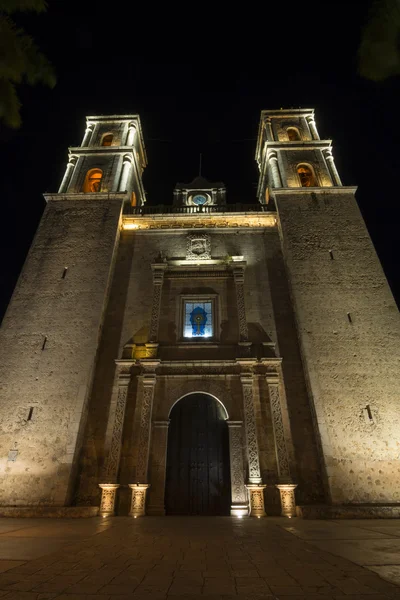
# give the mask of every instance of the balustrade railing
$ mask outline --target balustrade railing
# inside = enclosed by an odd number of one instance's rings
[[[258,204],[247,204],[237,203],[235,204],[216,205],[204,206],[178,206],[164,205],[133,207],[129,205],[124,206],[124,215],[150,215],[173,214],[202,214],[225,213],[238,213],[261,212],[271,212],[266,205]]]

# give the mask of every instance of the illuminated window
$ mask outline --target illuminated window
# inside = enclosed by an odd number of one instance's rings
[[[86,175],[85,180],[83,187],[83,192],[88,193],[95,193],[101,191],[101,185],[103,174],[101,169],[96,168],[88,171]]]
[[[213,338],[215,341],[216,335],[216,316],[215,312],[216,294],[209,296],[187,296],[181,297],[181,323],[182,339],[187,340],[189,339],[193,341],[197,339],[204,340]]]
[[[311,167],[306,164],[301,164],[297,166],[297,172],[299,176],[301,185],[303,187],[315,187],[316,185],[315,177]]]
[[[113,138],[113,134],[110,133],[103,136],[101,144],[101,146],[111,146],[112,144]]]
[[[289,141],[295,141],[300,140],[300,135],[298,129],[293,127],[291,127],[287,129],[287,133]]]

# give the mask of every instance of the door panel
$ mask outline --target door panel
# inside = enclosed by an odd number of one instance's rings
[[[192,394],[179,401],[172,410],[168,436],[167,472],[166,477],[166,514],[217,515],[228,515],[230,511],[230,476],[228,428],[223,416],[219,403],[210,396],[203,394]]]

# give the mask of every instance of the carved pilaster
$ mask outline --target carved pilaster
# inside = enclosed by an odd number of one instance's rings
[[[150,486],[150,484],[141,484],[128,484],[132,491],[131,507],[130,509],[129,516],[135,517],[140,517],[145,515],[146,507],[146,496],[147,490]]]
[[[243,452],[243,446],[242,435],[243,425],[242,421],[227,421],[229,432],[230,456],[231,491],[231,516],[243,516],[248,514],[248,504],[246,496],[246,492],[244,475]]]
[[[238,315],[239,335],[239,340],[242,342],[248,342],[248,329],[245,306],[244,283],[244,275],[246,263],[244,262],[240,262],[233,265],[233,272],[236,292],[237,308]]]
[[[149,333],[149,343],[153,345],[158,341],[159,318],[160,314],[162,291],[162,287],[164,278],[164,274],[167,267],[167,263],[158,263],[152,264],[153,278],[153,293],[151,317]]]
[[[285,434],[285,429],[283,417],[283,400],[280,391],[280,386],[279,381],[275,381],[267,377],[269,392],[271,411],[275,447],[277,462],[278,475],[280,483],[276,485],[280,492],[282,516],[286,516],[290,517],[295,516],[296,512],[295,495],[294,491],[297,485],[293,483],[291,475],[288,448],[288,444],[292,444]]]
[[[167,447],[169,420],[165,421],[153,421],[153,431],[151,449],[151,460],[150,469],[151,485],[148,510],[148,515],[165,515],[165,489],[166,469]]]
[[[264,505],[264,490],[266,487],[266,485],[249,484],[246,486],[249,492],[250,504],[250,516],[259,518],[266,516]]]
[[[254,407],[253,386],[253,376],[250,374],[242,374],[240,380],[241,378],[243,397],[243,402],[247,448],[248,468],[249,484],[259,484],[262,482],[260,470],[259,455],[255,411]]]
[[[279,383],[272,383],[267,379],[268,383],[272,420],[275,448],[277,462],[278,476],[280,481],[291,482],[291,477],[289,461],[282,415],[282,408],[279,387]]]
[[[141,376],[141,383],[142,393],[140,419],[137,462],[136,475],[136,480],[141,483],[147,482],[149,451],[151,428],[151,420],[155,387],[156,383],[156,375],[154,374],[146,374]]]
[[[276,487],[280,490],[281,508],[281,515],[285,516],[290,518],[296,516],[296,510],[295,495],[294,491],[298,484],[277,484]]]
[[[100,507],[99,512],[99,516],[106,517],[114,515],[115,510],[116,492],[120,485],[118,484],[99,484],[99,486],[102,490]]]
[[[122,437],[128,388],[131,376],[130,373],[117,373],[116,397],[112,399],[107,427],[105,450],[105,462],[102,477],[103,483],[116,483],[120,460]]]

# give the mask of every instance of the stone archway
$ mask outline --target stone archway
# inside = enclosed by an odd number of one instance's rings
[[[229,433],[227,423],[228,414],[223,404],[210,394],[200,392],[187,394],[173,405],[171,410],[168,437],[165,500],[166,514],[219,515],[229,515],[231,506],[230,459],[229,458]]]

